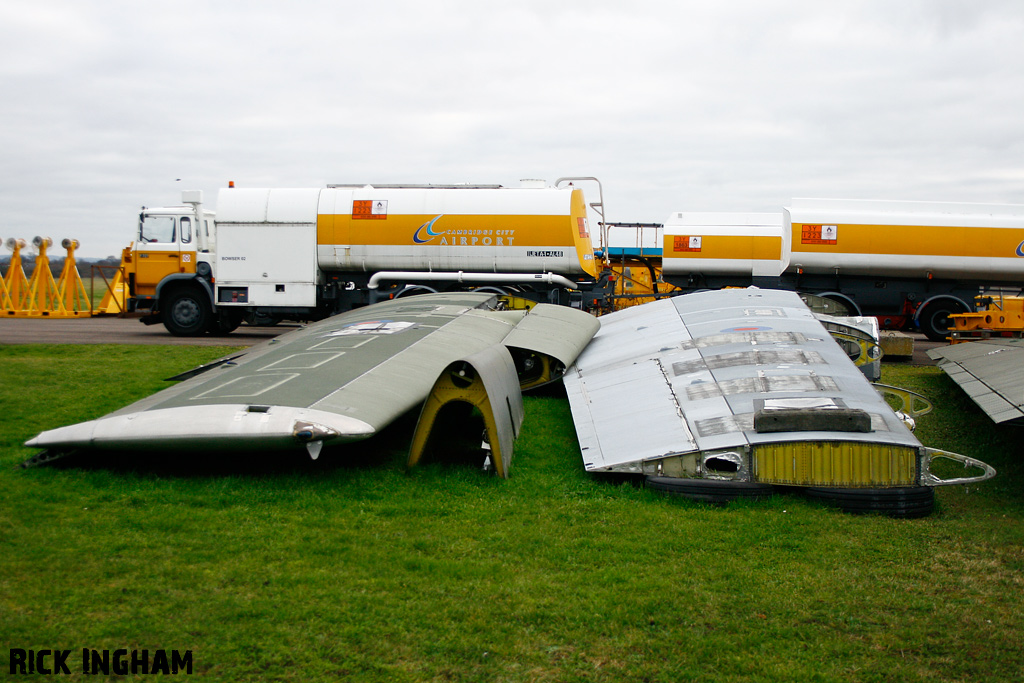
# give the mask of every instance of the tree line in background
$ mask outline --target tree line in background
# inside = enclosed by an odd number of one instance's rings
[[[87,258],[89,259],[75,258],[80,275],[84,278],[89,276],[91,265],[107,267],[106,272],[110,273],[109,267],[117,268],[120,264],[120,258],[113,256],[109,256],[103,259]],[[27,277],[31,277],[35,267],[35,254],[25,250],[22,254],[22,265]],[[62,256],[56,257],[50,255],[49,262],[51,271],[55,279],[59,277],[62,271],[66,257]],[[11,254],[0,255],[0,272],[6,273],[11,261]]]

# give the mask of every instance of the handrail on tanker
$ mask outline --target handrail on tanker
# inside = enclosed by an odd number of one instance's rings
[[[599,202],[592,202],[588,205],[600,216],[600,246],[605,266],[609,265],[608,246],[609,241],[607,233],[608,229],[605,216],[603,193],[603,188],[598,178],[594,177],[562,177],[555,180],[554,185],[557,188],[562,182],[585,181],[591,181],[596,183],[598,187],[599,198]]]

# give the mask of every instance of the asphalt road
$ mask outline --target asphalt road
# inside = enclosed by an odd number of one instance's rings
[[[88,344],[110,343],[121,344],[186,345],[213,345],[251,346],[296,328],[295,324],[282,324],[270,327],[253,327],[243,325],[230,335],[220,336],[207,335],[193,338],[174,337],[161,325],[144,326],[138,319],[109,317],[66,319],[53,319],[0,317],[0,344],[61,343]],[[924,354],[927,350],[944,344],[929,341],[921,334],[912,334],[914,341],[914,352],[912,357],[902,358],[886,358],[885,362],[925,365],[935,364]]]
[[[243,325],[230,335],[220,336],[205,335],[193,338],[176,337],[167,332],[163,325],[145,325],[137,318],[102,317],[61,319],[2,317],[0,321],[0,344],[26,344],[33,343],[66,344],[125,344],[231,346],[251,346],[296,328],[296,326],[283,324],[270,327],[252,327]]]

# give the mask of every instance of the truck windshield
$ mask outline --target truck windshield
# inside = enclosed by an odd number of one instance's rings
[[[175,218],[172,216],[157,216],[142,214],[140,224],[140,241],[145,243],[152,242],[175,242]]]

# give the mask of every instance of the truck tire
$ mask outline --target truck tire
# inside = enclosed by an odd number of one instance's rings
[[[233,310],[225,311],[221,310],[211,315],[211,319],[209,332],[214,335],[228,335],[240,326],[243,320],[243,315],[241,311]]]
[[[952,324],[950,316],[961,313],[966,312],[966,309],[955,301],[949,300],[941,300],[926,305],[923,311],[918,317],[918,321],[921,332],[932,342],[944,342],[949,334],[949,330]]]
[[[858,316],[862,315],[860,308],[853,299],[841,293],[828,291],[818,295],[838,308],[834,311],[823,311],[827,314],[838,316]]]
[[[161,304],[164,325],[172,335],[186,337],[202,336],[207,330],[212,321],[213,314],[208,297],[204,292],[193,286],[174,288]]]
[[[243,315],[243,319],[246,324],[250,326],[255,326],[262,327],[278,325],[283,319],[282,317],[269,314],[253,312],[249,311]]]
[[[431,294],[438,293],[438,290],[428,285],[410,284],[405,286],[393,296],[395,299],[415,296],[425,294]]]

